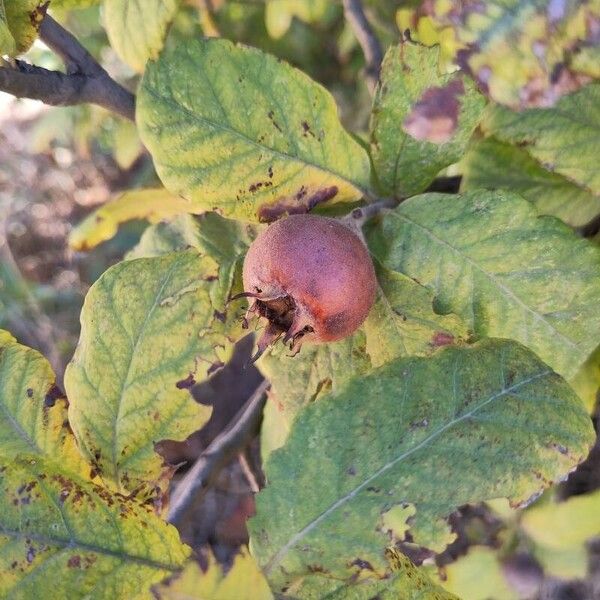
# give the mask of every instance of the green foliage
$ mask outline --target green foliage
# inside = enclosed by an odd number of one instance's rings
[[[473,0],[457,3],[438,0],[433,3],[433,19],[437,27],[449,27],[462,50],[458,61],[494,101],[516,108],[532,106],[550,106],[562,95],[573,91],[588,81],[579,70],[586,72],[587,63],[573,60],[580,49],[595,45],[594,24],[600,15],[600,7],[595,0],[572,1],[555,3],[548,0],[490,0],[484,3]]]
[[[211,410],[193,402],[188,391],[194,381],[206,378],[227,359],[231,343],[231,319],[223,315],[230,281],[220,283],[220,266],[211,256],[201,256],[193,250],[158,258],[140,259],[121,263],[108,270],[94,285],[88,294],[82,312],[82,329],[79,345],[65,375],[65,386],[71,401],[69,420],[85,454],[105,482],[111,482],[117,490],[130,492],[141,487],[149,494],[167,483],[165,467],[154,449],[154,443],[163,439],[182,440],[205,423]]]
[[[148,60],[156,59],[164,44],[165,36],[178,8],[179,0],[104,0],[104,20],[108,36],[112,47],[124,61],[136,71],[142,72]]]
[[[377,180],[384,193],[399,197],[405,197],[423,191],[442,169],[455,162],[462,156],[469,139],[480,118],[484,104],[483,98],[476,90],[474,84],[460,73],[444,73],[439,70],[439,47],[429,48],[416,44],[405,42],[388,50],[382,66],[381,80],[374,102],[371,125],[371,149]]]
[[[490,600],[489,592],[493,590],[495,600],[518,600],[519,596],[509,585],[503,573],[501,564],[495,552],[492,548],[481,546],[473,546],[469,550],[467,555],[459,558],[456,562],[452,563],[444,568],[444,578],[440,583],[446,589],[456,594],[464,600]],[[481,585],[484,580],[486,585]]]
[[[0,29],[3,43],[0,49],[0,54],[22,54],[30,48],[37,36],[37,32],[46,11],[47,5],[46,0],[3,0],[3,7],[0,11],[0,23],[5,23]],[[12,38],[12,44],[8,33]],[[6,25],[9,31],[6,31]]]
[[[573,470],[586,456],[595,438],[590,419],[600,390],[600,245],[593,226],[600,214],[599,129],[598,49],[593,43],[600,13],[597,2],[405,2],[364,0],[365,13],[386,53],[372,109],[363,80],[362,36],[343,15],[343,5],[322,0],[268,0],[264,3],[103,0],[100,10],[68,11],[100,3],[96,0],[52,0],[52,6],[95,56],[112,56],[107,68],[137,93],[136,124],[81,107],[48,113],[34,128],[35,150],[46,153],[74,139],[79,151],[110,154],[121,171],[111,183],[133,187],[87,216],[70,234],[70,247],[81,252],[119,235],[119,224],[139,218],[149,222],[135,247],[91,286],[81,313],[81,338],[65,375],[66,398],[47,360],[0,329],[0,597],[28,599],[45,595],[70,598],[363,599],[443,600],[517,597],[503,573],[502,560],[518,547],[527,547],[548,574],[560,577],[583,576],[586,541],[599,531],[597,492],[555,503],[550,492],[525,512],[522,508]],[[154,449],[161,440],[183,440],[206,423],[212,409],[191,399],[190,387],[208,380],[228,359],[235,342],[248,333],[240,327],[247,300],[229,300],[242,290],[241,271],[246,252],[265,222],[312,210],[344,218],[369,245],[378,281],[377,298],[365,323],[351,336],[335,343],[304,347],[294,358],[282,343],[270,348],[256,364],[271,384],[259,435],[267,486],[257,495],[257,513],[250,523],[250,546],[225,570],[211,553],[203,570],[164,519],[163,507],[173,470]],[[503,525],[493,542],[462,536],[468,551],[440,575],[408,558],[441,552],[456,536],[449,522],[460,506],[486,501]],[[27,50],[35,38],[45,4],[38,0],[0,0],[0,54],[12,56]],[[0,325],[25,319],[31,290],[10,261],[0,264]],[[462,175],[461,194],[420,193],[448,185],[439,175]],[[55,69],[58,59],[35,47],[28,58]],[[100,11],[113,50],[128,65],[118,69],[98,22]],[[384,200],[366,212],[362,234],[353,207]],[[413,30],[399,44],[395,25]],[[390,210],[390,197],[404,201]]]
[[[171,194],[163,188],[152,189],[134,190],[123,193],[113,200],[103,205],[83,220],[69,235],[69,245],[76,250],[89,250],[101,243],[114,237],[117,232],[119,225],[133,219],[145,219],[152,223],[183,213],[190,212],[190,203]]]
[[[535,555],[549,573],[562,578],[575,578],[584,576],[587,568],[587,561],[584,543],[600,534],[600,491],[585,495],[572,497],[561,503],[550,501],[531,508],[523,515],[521,522],[522,528],[535,544]]]
[[[340,390],[305,408],[297,419],[284,448],[273,453],[265,466],[269,486],[257,497],[257,516],[250,521],[252,549],[276,590],[289,585],[316,570],[336,579],[348,579],[363,569],[365,560],[375,571],[384,567],[382,560],[384,546],[403,539],[406,527],[397,527],[406,520],[414,543],[440,551],[454,538],[445,519],[460,504],[507,496],[515,504],[524,503],[552,482],[562,477],[586,455],[595,436],[583,407],[566,383],[531,352],[512,341],[488,340],[467,348],[445,348],[430,358],[406,358],[395,360],[366,376],[354,378]]]
[[[111,494],[104,489],[61,469],[54,460],[46,460],[37,456],[20,455],[17,459],[0,456],[0,547],[1,597],[27,600],[50,592],[56,597],[105,599],[122,598],[151,598],[149,587],[180,568],[189,554],[189,549],[179,542],[176,530],[132,500]]]
[[[235,45],[223,39],[205,39],[170,45],[157,61],[149,64],[143,78],[138,98],[137,117],[142,139],[152,154],[158,172],[165,186],[173,193],[190,199],[196,208],[209,210],[216,206],[225,215],[253,221],[270,221],[287,212],[303,212],[323,202],[359,199],[368,183],[369,167],[367,153],[340,126],[332,97],[321,87],[297,70],[255,49]]]
[[[210,600],[273,600],[273,596],[265,579],[252,557],[248,554],[247,550],[243,550],[235,558],[232,566],[225,574],[212,553],[208,557],[208,566],[204,572],[195,561],[190,561],[179,575],[154,589],[154,593],[159,600]]]
[[[4,7],[4,0],[0,0],[0,55],[6,55],[13,56],[16,50],[16,44],[13,36],[11,32],[7,21],[5,8]]]
[[[552,108],[535,108],[516,113],[500,106],[492,106],[481,126],[487,134],[492,135],[503,141],[521,146],[548,171],[561,175],[583,189],[595,194],[600,194],[600,174],[597,169],[595,158],[600,150],[600,84],[591,84],[579,91],[564,97]]]
[[[594,299],[600,296],[600,255],[598,249],[586,240],[581,239],[557,219],[538,216],[530,204],[515,194],[480,191],[457,196],[430,194],[414,197],[386,215],[370,232],[370,248],[385,267],[412,277],[434,292],[434,310],[440,314],[454,313],[459,315],[476,335],[513,338],[524,343],[561,374],[571,378],[594,350],[598,342],[599,313]]]
[[[14,458],[21,454],[40,455],[56,460],[62,469],[77,474],[89,472],[79,454],[67,420],[67,402],[56,386],[54,374],[47,360],[36,351],[16,343],[13,337],[0,329],[0,412],[2,416],[0,420],[0,455],[6,458]]]
[[[464,192],[483,188],[492,189],[507,189],[518,193],[534,204],[540,214],[553,215],[574,226],[581,226],[592,220],[600,211],[600,194],[596,194],[561,175],[552,171],[553,166],[549,163],[550,171],[529,154],[526,147],[513,145],[490,136],[472,144],[461,164],[463,175],[461,187]]]

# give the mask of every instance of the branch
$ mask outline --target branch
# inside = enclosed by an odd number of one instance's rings
[[[246,403],[233,419],[230,427],[217,436],[213,441],[198,458],[192,467],[174,489],[171,498],[168,521],[176,525],[181,523],[188,509],[197,497],[198,492],[207,487],[220,470],[224,466],[247,445],[251,437],[258,428],[266,398],[265,394],[270,385],[266,380],[259,385]]]
[[[96,104],[131,120],[135,120],[135,96],[111,78],[86,49],[67,31],[47,14],[40,27],[40,37],[65,63],[66,73],[52,71],[17,60],[12,67],[0,67],[0,90],[20,98],[24,97],[42,101],[47,104],[57,106],[66,106],[87,103]]]
[[[380,44],[370,24],[365,15],[361,0],[343,0],[344,16],[352,28],[365,56],[366,64],[365,72],[369,91],[373,94],[378,83],[381,64],[383,57],[383,52]]]

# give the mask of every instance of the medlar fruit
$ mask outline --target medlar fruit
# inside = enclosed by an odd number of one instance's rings
[[[339,340],[353,333],[364,321],[375,299],[376,283],[374,268],[367,249],[359,237],[347,226],[335,219],[307,214],[290,216],[275,222],[260,234],[251,245],[245,258],[243,270],[244,293],[239,295],[255,299],[244,319],[246,327],[250,316],[255,313],[269,322],[258,343],[257,359],[269,345],[283,335],[284,343],[291,342],[290,348],[297,352],[303,342],[322,343]]]

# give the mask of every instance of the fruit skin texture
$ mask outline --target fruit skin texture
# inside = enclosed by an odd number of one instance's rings
[[[292,340],[292,348],[298,348],[302,342],[323,343],[339,340],[353,333],[364,321],[374,301],[377,286],[374,268],[367,249],[359,237],[348,227],[336,219],[306,214],[290,216],[275,222],[259,235],[251,245],[245,259],[243,273],[245,294],[256,299],[248,312],[256,312],[270,322],[258,344],[260,353],[272,342],[285,332],[284,342]]]

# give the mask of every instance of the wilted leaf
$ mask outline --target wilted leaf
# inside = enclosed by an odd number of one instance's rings
[[[304,212],[325,201],[355,200],[361,197],[369,179],[369,162],[366,151],[344,130],[338,120],[334,100],[327,91],[302,73],[276,58],[249,47],[237,46],[224,39],[196,39],[167,47],[158,60],[149,64],[143,79],[138,97],[137,118],[143,141],[152,154],[158,173],[166,187],[175,194],[190,199],[196,208],[207,210],[215,209],[226,215],[249,220],[271,221],[284,213]]]
[[[493,0],[482,3],[478,0],[471,0],[455,3],[440,0],[430,4],[432,15],[438,26],[453,27],[457,42],[466,47],[458,53],[458,59],[463,68],[470,72],[481,88],[496,102],[516,108],[552,105],[562,95],[577,89],[589,81],[589,77],[577,71],[577,66],[572,61],[578,50],[589,44],[593,45],[600,20],[600,7],[594,1],[502,0]]]
[[[191,550],[180,542],[176,530],[135,502],[65,472],[55,463],[36,456],[8,458],[0,454],[0,597],[17,600],[46,597],[77,599],[112,600],[116,598],[151,598],[149,587],[182,567]]]
[[[163,47],[166,34],[179,5],[179,0],[104,0],[104,21],[110,43],[112,47],[123,60],[136,71],[142,72],[148,60],[156,58]]]
[[[378,180],[385,193],[397,196],[409,196],[424,190],[440,171],[460,158],[472,133],[478,122],[484,106],[483,97],[476,91],[472,82],[457,73],[449,74],[440,72],[439,61],[439,47],[430,48],[407,42],[389,49],[382,65],[381,82],[376,93],[371,124],[371,145],[374,164]]]
[[[55,386],[55,377],[47,360],[36,351],[16,343],[10,334],[0,331],[0,457],[13,458],[21,453],[38,454],[58,463],[64,469],[77,474],[86,472],[86,466],[77,447],[67,419],[67,402],[63,393]]]
[[[257,516],[250,521],[252,551],[278,591],[317,570],[330,578],[350,579],[366,562],[374,574],[384,567],[383,552],[385,546],[407,537],[404,532],[396,532],[385,525],[388,511],[411,508],[407,525],[413,542],[439,552],[454,538],[445,519],[460,505],[498,497],[508,497],[514,503],[523,503],[566,474],[586,456],[595,438],[593,428],[581,403],[566,383],[527,349],[513,341],[486,340],[471,347],[447,347],[428,358],[405,358],[394,361],[365,376],[353,378],[344,388],[305,408],[296,419],[286,445],[272,454],[266,465],[267,487],[257,496]]]
[[[11,34],[16,46],[15,50],[16,54],[21,54],[27,51],[36,39],[39,28],[44,17],[49,3],[47,0],[3,0],[6,21]]]
[[[233,564],[226,573],[211,553],[208,557],[208,565],[206,571],[202,570],[196,561],[190,561],[181,574],[158,586],[154,590],[158,600],[223,600],[272,600],[273,596],[263,575],[253,559],[245,548],[235,557]]]
[[[126,261],[107,270],[88,292],[81,315],[82,328],[79,344],[65,375],[65,384],[70,400],[69,419],[84,452],[105,482],[113,484],[117,490],[130,492],[140,487],[152,488],[164,474],[161,458],[154,452],[154,443],[164,439],[182,440],[206,423],[211,409],[195,403],[188,392],[194,382],[204,380],[228,358],[235,319],[225,313],[226,293],[219,280],[221,275],[218,263],[209,256],[200,256],[195,249],[161,257]]]
[[[600,171],[597,167],[597,158],[600,152],[600,84],[592,84],[575,93],[562,98],[554,108],[540,109],[532,109],[517,113],[498,106],[494,107],[487,113],[482,125],[486,132],[504,141],[521,146],[546,169],[561,175],[595,194],[600,194]]]
[[[428,194],[410,199],[388,213],[370,230],[371,250],[386,268],[408,275],[434,292],[434,310],[440,314],[456,313],[476,335],[513,338],[528,346],[557,371],[567,377],[572,377],[597,346],[600,330],[600,312],[597,308],[600,291],[600,250],[553,217],[539,217],[529,203],[514,193],[479,191],[461,195]]]
[[[492,548],[481,546],[471,546],[467,554],[458,558],[455,562],[445,566],[443,570],[445,577],[439,582],[443,587],[464,600],[490,600],[490,591],[493,590],[494,598],[505,600],[518,600],[519,596],[509,585],[503,573],[501,564],[498,557],[498,553]]]
[[[600,213],[600,194],[596,195],[559,174],[546,170],[542,165],[529,155],[525,148],[509,144],[492,137],[488,137],[471,145],[461,164],[463,174],[461,188],[464,192],[483,188],[490,189],[503,189],[516,192],[533,203],[540,214],[553,215],[573,226],[583,226]]]
[[[69,245],[76,250],[88,250],[115,236],[120,224],[133,219],[146,219],[151,222],[156,222],[162,219],[185,213],[191,212],[191,206],[190,202],[174,196],[163,188],[152,189],[132,190],[123,193],[113,200],[105,204],[89,215],[76,227],[72,230],[69,236]]]

